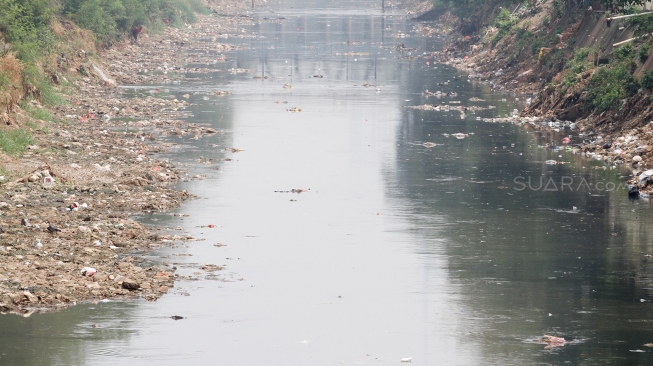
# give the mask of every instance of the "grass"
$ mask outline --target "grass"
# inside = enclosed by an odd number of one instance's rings
[[[9,155],[19,155],[26,150],[27,146],[33,143],[33,139],[31,134],[27,131],[22,129],[13,129],[15,130],[4,131],[0,131],[0,150]]]
[[[26,103],[22,103],[21,108],[27,112],[30,117],[37,120],[42,120],[48,122],[57,122],[57,118],[53,115],[47,110],[43,108],[33,107]]]

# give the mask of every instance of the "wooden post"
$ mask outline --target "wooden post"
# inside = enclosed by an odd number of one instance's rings
[[[382,11],[386,10],[385,9],[385,0],[382,0]]]

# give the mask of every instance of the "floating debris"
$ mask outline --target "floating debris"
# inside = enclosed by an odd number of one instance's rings
[[[566,344],[566,340],[564,338],[560,337],[552,336],[548,335],[544,335],[542,338],[534,339],[533,342],[536,343],[543,343],[548,345],[543,349],[550,349],[552,348],[564,346]]]

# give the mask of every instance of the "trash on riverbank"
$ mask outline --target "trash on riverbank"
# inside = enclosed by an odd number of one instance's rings
[[[220,271],[224,269],[224,267],[213,264],[206,264],[199,268],[201,269],[208,272]]]
[[[489,107],[471,106],[463,106],[441,105],[437,105],[423,104],[425,105],[409,106],[403,106],[405,108],[428,111],[441,111],[445,112],[452,111],[457,111],[462,113],[469,112],[475,112],[490,109]],[[449,103],[456,103],[453,101]]]
[[[56,309],[83,302],[140,297],[153,302],[175,285],[174,268],[166,264],[159,266],[143,265],[145,259],[129,255],[197,239],[189,236],[164,234],[161,227],[148,228],[134,221],[130,215],[142,212],[151,213],[169,210],[194,197],[189,192],[172,189],[176,182],[201,178],[153,155],[175,149],[177,144],[165,140],[167,136],[196,139],[221,132],[184,120],[192,113],[185,110],[190,104],[164,87],[146,89],[119,87],[107,83],[82,52],[79,56],[68,57],[74,77],[70,82],[70,88],[78,92],[61,96],[68,102],[47,107],[52,116],[62,122],[48,125],[48,133],[33,133],[34,141],[18,161],[2,160],[2,198],[0,204],[0,311],[30,314],[26,308]],[[251,24],[253,20],[235,17],[202,16],[201,29],[167,28],[159,35],[146,36],[138,45],[116,42],[94,61],[105,77],[122,85],[155,82],[179,84],[193,73],[221,72],[213,68],[187,68],[176,65],[227,60],[203,50],[229,51],[238,47],[212,42],[209,34],[226,34],[238,24]],[[228,91],[206,91],[207,95],[229,95]]]

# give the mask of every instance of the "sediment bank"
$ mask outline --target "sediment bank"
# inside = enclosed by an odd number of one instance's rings
[[[180,139],[197,139],[224,132],[189,122],[187,95],[159,97],[155,86],[141,96],[127,96],[119,85],[148,83],[163,84],[187,83],[205,70],[198,68],[187,68],[188,63],[212,65],[225,73],[229,53],[236,49],[228,40],[253,36],[243,32],[242,26],[252,24],[253,18],[241,15],[247,4],[238,1],[210,2],[215,12],[184,28],[167,28],[160,34],[143,33],[136,44],[129,41],[114,43],[110,49],[90,58],[86,50],[80,49],[65,58],[59,76],[66,103],[45,109],[36,99],[29,102],[30,109],[46,111],[51,120],[36,120],[19,108],[11,117],[12,123],[30,127],[34,141],[26,153],[18,158],[2,155],[0,186],[0,311],[27,315],[34,311],[59,308],[82,302],[141,297],[153,301],[172,289],[179,278],[172,263],[147,264],[138,253],[197,239],[170,228],[141,226],[131,216],[137,213],[165,212],[194,197],[191,193],[174,189],[174,184],[180,181],[202,178],[157,157],[157,153],[168,151],[173,144],[166,142],[163,137],[176,136]],[[228,93],[217,90],[206,93],[206,98],[218,98]],[[197,270],[209,273],[221,268],[208,264]],[[221,146],[227,159],[233,149]]]
[[[489,2],[462,19],[445,12],[440,13],[437,21],[418,24],[418,34],[427,37],[440,37],[448,40],[442,50],[423,53],[422,57],[450,65],[465,73],[469,79],[486,83],[496,91],[511,93],[529,101],[529,105],[517,115],[507,116],[499,120],[544,129],[551,129],[565,134],[552,144],[569,147],[569,151],[603,162],[608,165],[626,167],[632,171],[632,178],[628,182],[643,192],[653,191],[653,180],[648,179],[653,162],[653,113],[650,108],[652,92],[643,77],[653,65],[646,42],[638,43],[627,52],[612,45],[630,38],[637,33],[637,26],[630,26],[627,20],[616,22],[610,27],[606,26],[605,13],[598,2],[592,2],[590,7],[561,12],[557,1],[547,0],[501,10],[499,2]],[[608,91],[623,94],[609,106],[599,105],[597,101],[609,86],[602,85],[601,75],[608,74],[621,66],[631,71],[618,89]]]

